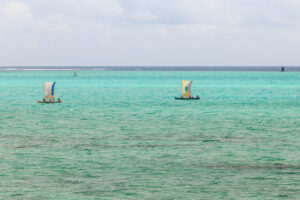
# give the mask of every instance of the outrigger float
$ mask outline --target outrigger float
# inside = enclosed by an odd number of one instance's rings
[[[181,83],[181,97],[175,97],[175,100],[200,100],[200,97],[197,95],[196,97],[192,97],[191,94],[191,87],[192,81],[188,81],[182,80]]]
[[[57,101],[55,101],[54,91],[55,83],[57,82],[44,82],[43,86],[44,88],[44,97],[43,101],[37,101],[37,103],[60,103],[62,102],[60,98],[59,97]]]

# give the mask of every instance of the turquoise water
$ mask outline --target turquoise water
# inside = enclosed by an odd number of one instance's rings
[[[78,77],[73,77],[73,71],[0,71],[0,199],[298,199],[300,195],[300,73],[254,72],[212,72],[190,71],[78,71]],[[63,104],[37,104],[35,101],[43,99],[42,86],[44,81],[56,81],[56,97],[61,97]],[[192,90],[194,95],[198,94],[202,97],[200,101],[175,101],[174,96],[180,96],[181,79],[193,80]]]

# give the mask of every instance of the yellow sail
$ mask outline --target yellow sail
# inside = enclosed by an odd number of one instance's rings
[[[192,81],[188,81],[182,80],[181,83],[181,97],[184,98],[191,98],[191,87]]]

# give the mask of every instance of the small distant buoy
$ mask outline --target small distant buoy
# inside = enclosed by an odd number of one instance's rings
[[[77,72],[75,70],[74,72],[74,76],[77,76]]]

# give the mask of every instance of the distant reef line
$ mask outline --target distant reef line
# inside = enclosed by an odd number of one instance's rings
[[[74,71],[78,70],[87,71],[281,71],[284,67],[284,71],[291,72],[295,72],[300,71],[300,66],[0,66],[0,71],[52,71],[50,70],[57,71]]]

